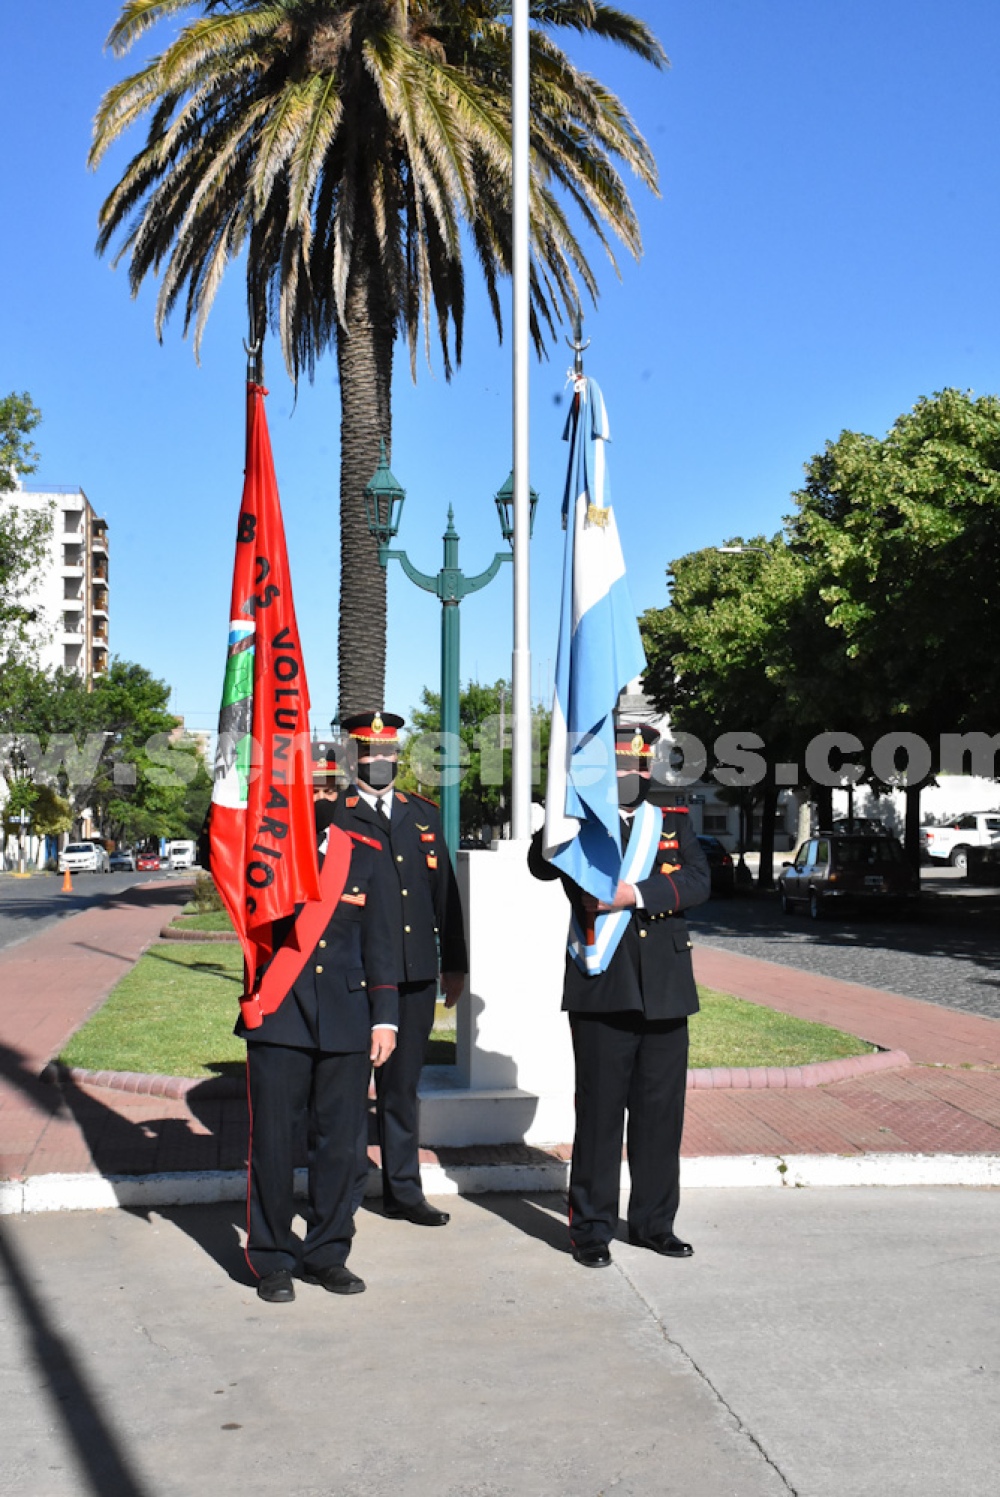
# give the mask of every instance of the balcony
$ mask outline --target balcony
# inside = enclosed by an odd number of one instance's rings
[[[96,528],[92,531],[91,540],[91,548],[94,553],[106,556],[108,551],[106,530]]]
[[[108,604],[108,596],[107,591],[101,591],[95,592],[92,604],[92,612],[96,615],[101,615],[106,616]]]

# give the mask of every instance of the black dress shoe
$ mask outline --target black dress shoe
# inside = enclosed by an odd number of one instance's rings
[[[661,1255],[677,1258],[690,1258],[693,1254],[693,1247],[680,1239],[672,1232],[660,1233],[643,1236],[629,1228],[628,1238],[631,1245],[648,1249]]]
[[[262,1277],[257,1284],[257,1296],[262,1300],[269,1303],[286,1303],[295,1300],[295,1291],[291,1273],[284,1269],[279,1269]]]
[[[426,1200],[413,1206],[404,1206],[384,1207],[384,1214],[387,1218],[397,1220],[401,1219],[417,1225],[432,1227],[443,1226],[449,1222],[450,1214],[432,1207]]]
[[[609,1266],[612,1262],[611,1252],[605,1243],[593,1243],[580,1246],[572,1246],[572,1255],[575,1261],[583,1266],[595,1268]]]
[[[319,1285],[329,1292],[344,1295],[357,1294],[365,1291],[366,1286],[363,1280],[343,1265],[332,1265],[324,1268],[314,1269],[303,1268],[301,1276],[305,1283]]]

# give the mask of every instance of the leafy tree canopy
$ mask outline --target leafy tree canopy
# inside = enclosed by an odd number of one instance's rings
[[[32,804],[40,787],[49,786],[67,800],[75,817],[88,807],[106,837],[135,842],[158,836],[197,836],[211,792],[211,781],[193,741],[175,737],[178,719],[169,710],[169,688],[142,666],[115,658],[108,672],[89,685],[75,672],[46,673],[22,663],[4,673],[0,685],[0,765],[12,803],[19,797]]]
[[[994,719],[1000,678],[994,642],[1000,625],[1000,597],[996,584],[1000,559],[1000,399],[944,389],[900,417],[883,440],[847,430],[806,465],[806,485],[794,495],[799,510],[788,525],[790,545],[810,566],[826,611],[826,622],[881,704],[881,714],[930,737],[946,731],[986,730]]]
[[[19,476],[36,472],[38,454],[29,437],[42,418],[27,393],[12,393],[0,399],[0,665],[6,666],[13,660],[27,658],[31,652],[29,628],[36,614],[25,602],[35,571],[43,557],[52,525],[52,515],[46,510],[24,509],[4,500],[4,496],[16,490]]]

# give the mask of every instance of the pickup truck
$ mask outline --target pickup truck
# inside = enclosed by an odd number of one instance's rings
[[[964,873],[968,870],[969,850],[974,847],[987,847],[1000,842],[1000,811],[967,813],[942,826],[925,825],[920,828],[921,851],[929,858],[947,862]]]

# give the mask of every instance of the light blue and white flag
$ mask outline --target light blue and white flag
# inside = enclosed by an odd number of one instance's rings
[[[604,400],[596,381],[580,376],[564,438],[572,443],[563,510],[566,537],[543,842],[544,856],[591,895],[610,903],[620,877],[621,847],[613,714],[620,692],[645,669],[646,662],[634,609],[631,603],[607,475],[606,448],[610,435]]]

